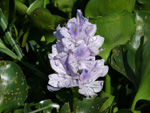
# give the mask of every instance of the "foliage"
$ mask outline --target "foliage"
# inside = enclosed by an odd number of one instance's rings
[[[149,49],[150,45],[150,0],[75,0],[0,0],[0,112],[29,113],[37,113],[35,112],[46,113],[51,112],[69,113],[71,112],[76,113],[81,112],[90,113],[143,113],[150,112],[150,92],[149,88],[150,82],[150,58],[149,60],[150,53]],[[97,25],[97,30],[96,34],[104,37],[105,39],[102,48],[106,49],[99,54],[98,58],[104,58],[108,66],[109,64],[109,72],[105,79],[103,91],[100,92],[97,97],[89,98],[88,99],[78,93],[76,88],[68,89],[62,89],[56,92],[49,92],[47,89],[48,79],[48,75],[54,73],[49,64],[48,54],[51,53],[51,47],[53,43],[56,43],[53,33],[58,25],[65,25],[68,20],[75,16],[77,9],[81,9],[85,17],[89,17],[90,22]]]

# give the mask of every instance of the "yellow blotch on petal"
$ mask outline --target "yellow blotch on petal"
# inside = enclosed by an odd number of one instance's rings
[[[81,52],[80,48],[79,50],[79,54]]]
[[[73,31],[75,31],[75,27],[74,26]]]

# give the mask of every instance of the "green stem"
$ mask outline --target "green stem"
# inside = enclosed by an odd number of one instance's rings
[[[46,0],[44,0],[44,8],[46,8]]]
[[[109,94],[111,94],[111,79],[109,75],[107,73],[105,83],[105,92]]]

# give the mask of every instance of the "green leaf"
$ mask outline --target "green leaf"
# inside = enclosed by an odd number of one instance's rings
[[[145,100],[150,100],[150,94],[149,96],[150,92],[149,88],[150,84],[150,59],[149,60],[150,52],[149,50],[150,46],[150,42],[149,40],[144,43],[144,39],[145,41],[144,37],[142,37],[142,41],[140,46],[138,50],[137,49],[136,58],[136,75],[138,79],[139,83],[138,81],[139,84],[137,85],[139,85],[138,90],[136,94],[133,102],[132,107],[132,108],[130,109],[135,110],[135,108],[137,101],[142,99]]]
[[[64,12],[68,13],[72,12],[72,9],[74,4],[74,0],[53,0],[54,7],[56,7],[60,10]]]
[[[111,60],[111,64],[112,68],[124,75],[126,78],[134,84],[134,86],[137,86],[137,80],[134,72],[135,72],[135,63],[136,62],[131,60],[134,60],[135,56],[135,54],[131,54],[130,52],[130,48],[128,46],[124,45],[119,45],[115,47],[112,51]],[[133,65],[132,63],[133,62]],[[131,63],[131,66],[130,64]]]
[[[56,37],[52,34],[48,33],[44,33],[46,45],[47,44],[54,42],[56,39]]]
[[[38,106],[36,107],[39,109],[29,112],[30,113],[36,113],[42,111],[42,113],[51,113],[52,109],[54,108],[59,109],[59,105],[55,103],[54,104],[51,100],[47,99],[48,100],[44,100],[40,101]]]
[[[14,110],[14,113],[24,113],[24,110],[22,109],[18,109]]]
[[[20,67],[16,64],[10,61],[0,61],[0,82],[1,80],[0,85],[0,112],[13,109],[18,107],[22,106],[27,97],[27,92],[28,92],[26,80],[24,75]]]
[[[60,113],[71,113],[70,106],[69,108],[69,103],[65,103],[62,107],[60,111]]]
[[[33,3],[35,0],[25,0],[27,1],[29,5]]]
[[[5,46],[3,42],[0,38],[0,52],[4,53],[8,55],[14,59],[18,59],[17,58],[16,54],[11,51],[11,50],[6,47],[6,44]]]
[[[22,43],[22,47],[25,47],[29,33],[29,29],[26,30],[28,31],[24,34]]]
[[[138,4],[138,2],[135,6],[135,11],[141,11],[150,12],[150,6],[149,8],[150,4],[150,0],[144,0],[146,1],[142,0],[144,1],[144,5],[143,3]]]
[[[29,8],[27,10],[27,14],[31,14],[35,9],[42,7],[44,7],[44,0],[36,0],[31,4],[30,4]]]
[[[56,95],[57,99],[58,99],[64,103],[67,102],[71,102],[73,99],[73,97],[70,91],[71,90],[66,89],[62,89],[64,90],[60,90],[56,92]]]
[[[10,23],[12,22],[15,16],[15,0],[0,0],[0,7],[7,21]]]
[[[28,16],[30,17],[32,22],[33,22],[35,26],[41,30],[41,29],[46,31],[50,31],[55,30],[56,26],[59,24],[64,23],[65,20],[61,17],[56,15],[52,15],[47,9],[41,8],[39,8],[35,10]]]
[[[100,53],[99,55],[106,60],[108,60],[107,59],[109,55],[111,50],[116,46],[121,44],[125,44],[130,37],[131,37],[135,30],[134,23],[134,22],[131,15],[128,11],[115,11],[110,13],[109,14],[109,15],[101,17],[90,19],[90,20],[93,24],[97,24],[97,32],[96,34],[103,36],[105,38],[104,43],[102,47],[105,50],[101,52]]]
[[[88,17],[95,17],[105,15],[109,12],[113,11],[114,10],[119,10],[117,9],[122,10],[126,10],[130,12],[132,12],[133,8],[134,8],[135,2],[137,0],[90,0],[87,5],[85,9],[85,15]]]
[[[18,0],[15,2],[16,6],[16,11],[17,15],[22,16],[24,16],[25,15],[28,8],[26,5]]]
[[[108,109],[109,111],[108,107],[109,109],[111,105],[112,107],[115,96],[109,94],[103,91],[100,92],[100,97],[103,98],[108,98],[105,102],[101,108],[101,112],[103,112],[107,110]]]
[[[95,113],[102,112],[102,107],[107,100],[109,98],[105,97],[107,98],[102,98],[96,97],[98,98],[93,98],[85,99],[85,98],[81,101],[78,100],[74,105],[74,109],[73,107],[74,111],[75,112],[80,113],[84,112],[82,113],[90,113],[88,112]]]
[[[133,16],[135,23],[136,32],[135,33],[132,37],[128,43],[128,45],[134,52],[135,54],[140,44],[141,35],[142,36],[146,37],[145,38],[145,41],[149,39],[150,31],[149,33],[150,25],[150,13],[142,12],[136,12]]]
[[[31,111],[31,109],[29,105],[29,104],[26,103],[24,107],[24,113],[27,113]]]
[[[137,75],[135,77],[135,64],[136,60],[135,59],[135,55],[140,44],[141,35],[142,36],[146,37],[145,38],[144,42],[145,40],[146,42],[149,38],[150,32],[149,34],[150,24],[149,26],[150,20],[149,21],[150,15],[150,13],[140,12],[138,12],[134,14],[133,17],[135,21],[135,25],[136,31],[135,33],[129,40],[125,45],[121,45],[116,47],[112,50],[111,62],[111,66],[116,70],[121,73],[133,83],[134,83],[137,88],[139,82],[138,78],[139,79]]]
[[[5,33],[5,35],[7,39],[7,40],[10,44],[17,54],[18,56],[17,55],[17,60],[21,60],[23,56],[23,55],[22,51],[20,47],[13,38],[10,32],[11,31],[8,31],[6,30],[8,26],[8,23],[1,10],[0,8],[0,16],[1,14],[0,18],[1,16],[0,21],[0,25],[2,29]]]
[[[25,0],[16,0],[14,1],[18,1],[24,3],[25,3]]]

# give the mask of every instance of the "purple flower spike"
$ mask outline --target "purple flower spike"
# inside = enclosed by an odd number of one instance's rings
[[[65,27],[60,27],[60,25],[58,25],[57,30],[53,33],[56,37],[57,41],[52,47],[52,51],[53,52],[48,55],[52,69],[57,73],[53,74],[50,74],[47,88],[50,92],[55,91],[62,89],[62,88],[79,87],[79,93],[86,96],[87,97],[93,96],[95,95],[102,90],[104,81],[102,81],[96,80],[100,77],[104,77],[108,72],[108,66],[104,65],[104,59],[98,60],[95,59],[95,56],[99,54],[99,52],[103,50],[102,49],[98,49],[103,45],[104,41],[104,38],[98,35],[95,36],[96,30],[97,29],[96,25],[89,22],[88,18],[83,17],[81,10],[77,10],[77,17],[75,18],[70,19],[67,23]]]

